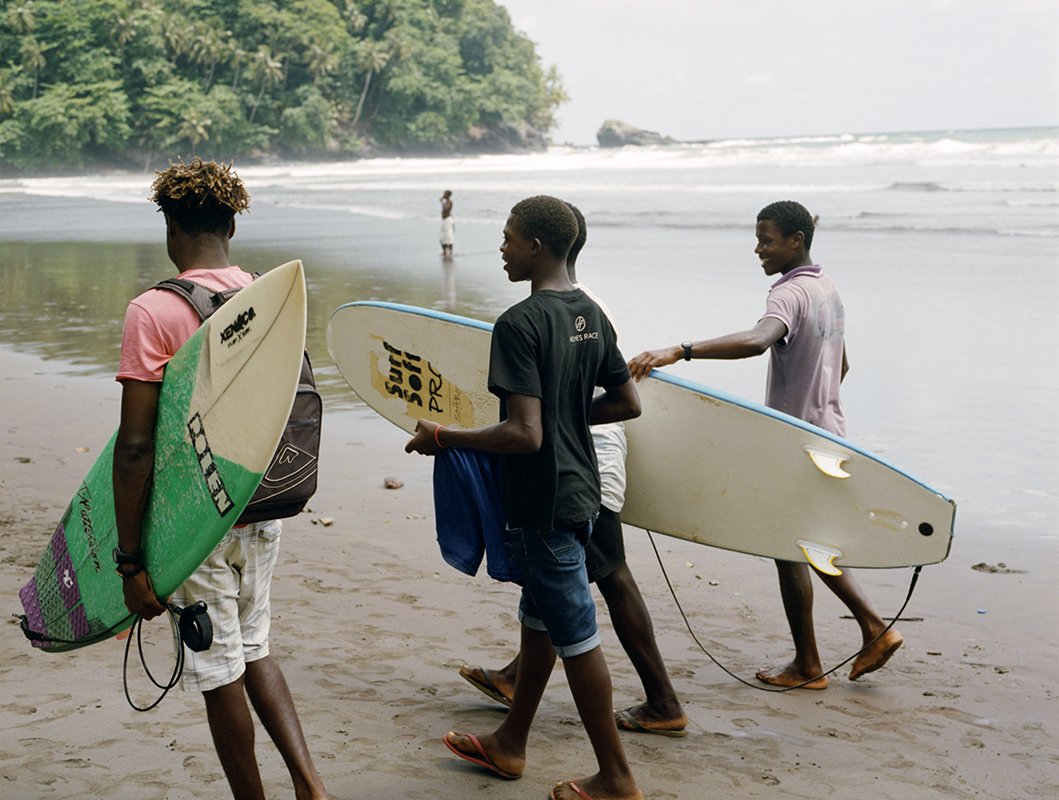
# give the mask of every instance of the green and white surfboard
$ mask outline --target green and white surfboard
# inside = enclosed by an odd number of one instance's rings
[[[164,374],[156,421],[154,482],[145,521],[143,545],[147,564],[157,595],[167,598],[201,563],[232,526],[255,491],[281,437],[297,388],[305,340],[306,298],[302,263],[294,260],[269,272],[241,291],[212,315],[172,358]],[[117,542],[112,485],[113,436],[77,489],[44,552],[33,578],[19,592],[25,612],[24,630],[35,646],[50,651],[72,650],[108,638],[135,622],[125,607],[121,579],[116,573],[111,553]]]

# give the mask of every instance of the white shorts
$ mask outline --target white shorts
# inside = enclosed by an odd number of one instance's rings
[[[455,226],[453,217],[446,217],[441,220],[440,243],[444,246],[454,245],[454,230]]]
[[[270,589],[273,572],[278,556],[282,525],[277,519],[234,528],[220,541],[205,561],[174,593],[171,601],[182,607],[200,600],[204,601],[213,627],[213,642],[208,650],[196,653],[185,648],[185,662],[180,685],[184,691],[210,691],[234,682],[243,674],[247,663],[264,658],[269,654]]]
[[[620,513],[623,507],[626,484],[626,471],[627,441],[623,422],[591,425],[591,433],[597,460],[597,464],[601,487],[601,505],[612,511]]]

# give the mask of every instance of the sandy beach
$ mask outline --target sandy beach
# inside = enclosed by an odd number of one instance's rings
[[[307,513],[287,522],[273,596],[272,652],[285,668],[317,766],[337,800],[545,798],[552,784],[594,771],[594,760],[560,667],[541,703],[522,780],[507,783],[450,755],[440,740],[448,730],[490,731],[506,713],[458,677],[461,662],[501,667],[517,649],[517,587],[462,575],[443,563],[435,541],[430,459],[404,454],[405,435],[355,401],[328,357],[323,332],[336,305],[358,299],[391,300],[491,320],[526,290],[504,280],[497,252],[505,213],[519,197],[544,191],[576,201],[589,219],[590,239],[577,271],[618,317],[623,353],[738,330],[757,319],[768,286],[753,255],[753,214],[789,189],[822,215],[814,252],[843,288],[853,369],[842,390],[850,438],[957,501],[956,539],[946,562],[925,568],[899,627],[907,643],[883,669],[852,683],[842,667],[826,691],[765,692],[740,683],[714,664],[689,635],[645,532],[626,527],[628,559],[651,611],[662,651],[691,722],[684,740],[623,733],[630,762],[647,799],[1028,800],[1059,797],[1059,630],[1056,609],[1059,372],[1054,352],[1057,281],[1056,135],[1052,130],[750,142],[626,152],[558,151],[517,158],[409,160],[248,168],[243,176],[255,200],[233,247],[239,264],[261,270],[300,256],[309,274],[308,345],[326,402],[320,488]],[[223,800],[230,796],[211,742],[201,697],[174,690],[150,713],[131,711],[122,690],[123,641],[52,655],[33,650],[18,629],[19,596],[77,484],[117,426],[120,388],[112,379],[127,300],[169,273],[160,220],[145,199],[150,175],[126,174],[0,182],[0,586],[7,622],[0,658],[0,799]],[[756,670],[789,661],[792,649],[771,561],[655,536],[666,572],[698,638],[721,663],[753,685]],[[815,626],[824,664],[837,665],[857,650],[860,634],[845,608],[817,582]],[[760,400],[766,360],[673,365],[671,374]],[[642,689],[601,604],[599,618],[618,709],[642,701]],[[913,570],[858,571],[858,578],[882,616],[892,616],[905,600]],[[450,185],[457,200],[457,257],[446,269],[437,252],[437,196]],[[259,727],[257,749],[270,799],[293,796],[280,757]],[[146,628],[150,664],[167,676],[173,659],[168,625],[159,620]],[[141,705],[158,694],[135,665],[130,690]]]
[[[626,528],[629,561],[651,609],[664,655],[692,722],[686,739],[624,734],[629,757],[647,798],[1050,798],[1059,795],[1059,724],[1054,716],[1057,657],[1054,580],[1031,554],[957,540],[947,562],[925,569],[901,627],[907,643],[886,668],[851,684],[843,669],[825,692],[768,693],[745,687],[716,668],[690,639],[644,532]],[[429,459],[403,454],[404,434],[365,409],[332,411],[326,418],[320,489],[309,511],[288,522],[274,592],[273,651],[284,667],[318,766],[335,798],[544,798],[553,782],[592,772],[594,760],[559,668],[538,714],[524,779],[507,783],[450,756],[439,739],[449,729],[488,731],[504,713],[456,675],[462,661],[499,666],[514,652],[516,587],[461,575],[442,563],[434,541]],[[60,363],[0,349],[0,379],[4,410],[0,486],[6,499],[0,517],[0,589],[9,613],[0,661],[0,794],[5,798],[224,798],[228,792],[210,741],[201,698],[175,690],[150,713],[132,712],[122,693],[122,641],[52,656],[32,650],[17,629],[18,596],[69,496],[117,423],[119,386],[107,378],[74,376]],[[788,658],[790,645],[770,562],[656,536],[664,565],[700,641],[731,670],[751,680],[756,668]],[[817,593],[817,629],[824,660],[833,665],[854,651],[858,634],[843,608],[821,586]],[[600,620],[618,708],[641,700],[639,683],[600,606]],[[858,573],[882,613],[893,614],[905,598],[911,570]],[[258,751],[270,797],[290,797],[285,768],[261,729]],[[158,620],[146,629],[152,661],[163,674],[171,661],[168,627]],[[130,679],[137,701],[153,699],[155,691],[135,666]],[[389,475],[404,481],[400,490],[383,488]]]

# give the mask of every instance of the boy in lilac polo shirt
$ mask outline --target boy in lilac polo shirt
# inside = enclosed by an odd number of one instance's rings
[[[767,276],[781,275],[771,286],[764,314],[753,329],[716,338],[641,353],[629,363],[631,375],[639,381],[654,368],[693,358],[735,359],[757,356],[771,350],[765,405],[799,418],[838,435],[845,436],[845,422],[839,399],[839,387],[848,369],[844,340],[844,309],[835,284],[811,258],[810,253],[815,220],[803,206],[790,200],[767,205],[757,216],[755,251]],[[828,685],[818,654],[812,615],[813,591],[808,564],[777,560],[781,594],[795,646],[795,659],[784,665],[758,671],[757,679],[775,686],[823,689]],[[849,677],[852,681],[883,666],[904,640],[895,628],[880,635],[887,625],[872,607],[850,572],[835,576],[816,573],[849,609],[860,626],[865,648],[854,661]]]

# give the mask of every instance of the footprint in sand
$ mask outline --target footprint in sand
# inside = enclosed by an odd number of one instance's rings
[[[309,590],[314,592],[326,594],[344,591],[343,587],[336,585],[325,585],[321,579],[316,577],[307,577],[302,579],[302,584]]]
[[[832,727],[829,727],[812,732],[817,736],[837,739],[842,741],[859,742],[863,740],[863,736],[861,732],[857,731],[850,731]]]
[[[188,756],[183,760],[182,765],[187,772],[192,781],[204,784],[210,784],[224,777],[220,774],[209,766],[197,756]]]

